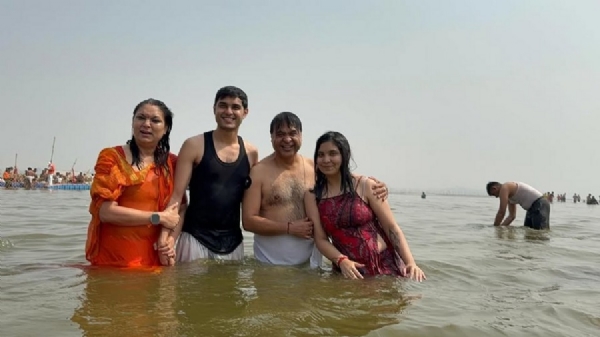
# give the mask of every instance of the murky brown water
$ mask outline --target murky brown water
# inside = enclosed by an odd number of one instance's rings
[[[516,227],[500,229],[489,226],[497,206],[497,199],[430,196],[424,201],[417,196],[391,195],[391,202],[417,260],[429,277],[423,284],[385,277],[360,281],[345,280],[326,271],[320,272],[290,267],[274,267],[261,265],[252,259],[252,235],[247,235],[245,241],[247,258],[243,264],[197,262],[166,269],[159,273],[80,268],[70,266],[85,263],[83,251],[87,226],[89,194],[85,191],[10,191],[0,190],[0,336],[430,336],[598,336],[600,326],[600,207],[568,203],[553,205],[552,232],[534,233],[521,228],[524,212],[519,209]]]

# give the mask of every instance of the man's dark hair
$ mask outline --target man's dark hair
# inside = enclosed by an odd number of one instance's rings
[[[501,185],[499,182],[493,181],[492,182],[488,182],[486,186],[487,193],[491,196],[491,190],[493,187]]]
[[[284,126],[292,127],[296,128],[300,132],[302,132],[302,124],[298,116],[291,112],[281,112],[274,117],[270,125],[270,133],[272,134],[279,129]]]
[[[218,90],[215,97],[214,103],[214,107],[220,99],[228,97],[238,98],[242,101],[242,105],[246,110],[248,107],[248,99],[246,93],[241,89],[237,87],[233,86],[226,86]]]

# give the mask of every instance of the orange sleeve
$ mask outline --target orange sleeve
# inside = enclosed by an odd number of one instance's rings
[[[90,190],[91,200],[89,210],[92,217],[88,229],[88,235],[86,245],[86,258],[91,261],[92,258],[96,256],[98,249],[98,243],[100,222],[99,211],[104,201],[116,201],[120,196],[126,183],[126,179],[123,174],[121,167],[121,160],[117,151],[113,148],[105,148],[100,152],[94,168],[95,172],[94,178]]]
[[[101,151],[98,157],[96,164],[94,168],[95,174],[90,190],[92,201],[92,205],[89,207],[96,206],[99,208],[104,201],[116,201],[120,196],[122,192],[122,188],[126,185],[126,180],[121,169],[120,160],[119,155],[114,148],[106,148]]]

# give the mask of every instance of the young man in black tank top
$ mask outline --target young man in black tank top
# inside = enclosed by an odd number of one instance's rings
[[[229,86],[220,89],[216,94],[213,109],[217,126],[215,130],[191,137],[185,140],[179,152],[175,176],[175,185],[170,204],[180,201],[189,185],[190,197],[182,228],[175,228],[172,232],[163,229],[159,245],[173,247],[178,239],[175,258],[179,262],[186,262],[201,258],[214,259],[241,260],[244,256],[240,223],[240,207],[244,191],[249,185],[249,169],[258,162],[258,152],[256,147],[242,139],[238,134],[239,128],[248,113],[248,96],[238,87]],[[168,264],[175,264],[172,259]]]

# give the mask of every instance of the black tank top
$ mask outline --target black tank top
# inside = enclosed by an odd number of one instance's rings
[[[228,254],[234,251],[242,242],[243,238],[240,223],[241,203],[245,189],[249,186],[249,178],[250,166],[242,138],[238,136],[238,143],[240,148],[237,160],[232,163],[225,163],[220,160],[216,152],[213,139],[213,131],[204,133],[204,154],[199,164],[193,169],[189,185],[190,202],[186,212],[182,231],[187,232],[212,252],[220,254]]]

